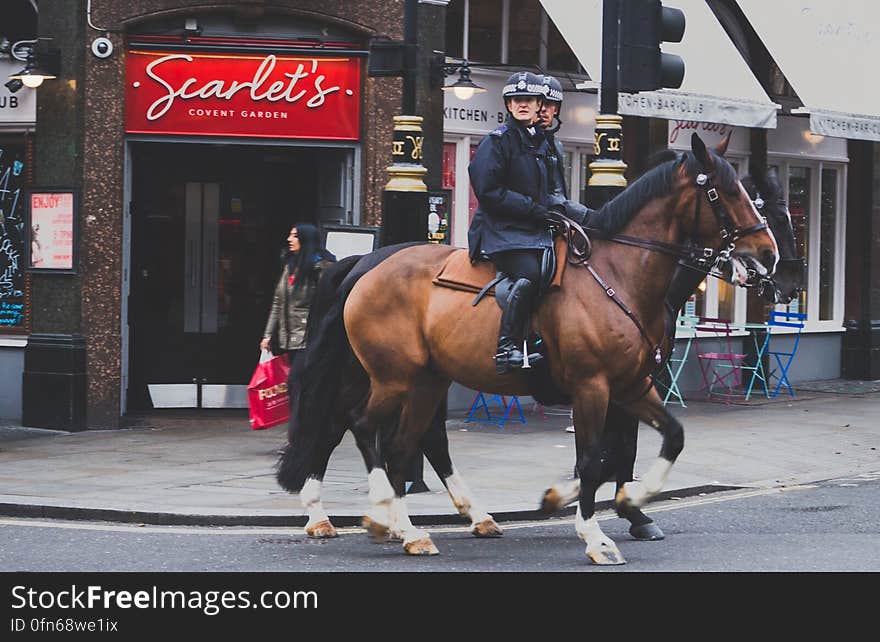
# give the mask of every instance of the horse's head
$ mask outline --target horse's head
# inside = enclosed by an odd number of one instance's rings
[[[691,223],[693,237],[710,241],[713,236],[720,241],[720,255],[731,260],[732,281],[744,286],[749,278],[749,272],[754,271],[760,278],[774,274],[779,256],[779,251],[775,238],[763,216],[759,214],[747,192],[737,177],[734,168],[721,156],[726,148],[726,140],[715,150],[709,150],[696,133],[692,135],[692,154],[684,156],[679,168],[679,175],[687,185],[693,187],[693,197],[684,203],[692,203],[693,217]],[[705,210],[710,215],[702,214]]]
[[[769,168],[764,174],[758,173],[744,177],[742,183],[759,213],[765,217],[778,245],[780,257],[777,267],[771,278],[753,275],[748,284],[761,287],[761,294],[768,302],[786,304],[795,298],[803,290],[805,279],[805,266],[804,259],[798,257],[793,227],[782,187],[775,169]]]

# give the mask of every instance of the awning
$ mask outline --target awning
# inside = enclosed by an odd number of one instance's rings
[[[810,126],[813,133],[835,137],[880,141],[880,83],[878,79],[877,65],[880,60],[880,5],[874,0],[787,0],[783,2],[768,2],[764,0],[737,0],[744,13],[803,103],[805,111],[810,113]]]
[[[664,43],[663,51],[681,56],[685,64],[685,74],[682,87],[676,90],[662,89],[657,91],[619,94],[619,114],[689,121],[707,122],[749,127],[776,128],[777,105],[770,100],[704,0],[670,0],[663,5],[679,8],[685,13],[686,27],[682,43]],[[541,0],[543,6],[583,66],[594,80],[599,80],[602,44],[602,0]]]

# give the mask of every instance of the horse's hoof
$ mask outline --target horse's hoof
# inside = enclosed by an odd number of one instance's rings
[[[644,524],[631,526],[629,532],[634,539],[641,541],[657,541],[665,539],[665,535],[661,529],[653,522],[649,522]]]
[[[434,544],[430,537],[423,538],[404,543],[404,549],[408,555],[438,555],[439,551]]]
[[[305,527],[305,532],[309,537],[321,539],[338,537],[338,534],[335,528],[329,520],[324,520]]]
[[[490,517],[474,525],[471,531],[473,535],[479,538],[495,538],[503,536],[503,532],[499,525]]]
[[[599,550],[597,551],[587,551],[586,554],[593,564],[600,565],[622,565],[627,563],[619,551],[613,550]]]
[[[540,507],[540,511],[545,514],[552,514],[560,510],[563,506],[563,500],[561,495],[558,490],[554,488],[550,488],[545,491]]]
[[[364,516],[362,520],[362,527],[366,530],[368,535],[377,543],[384,543],[388,538],[390,534],[390,530],[389,527],[382,524],[373,519],[368,516]]]

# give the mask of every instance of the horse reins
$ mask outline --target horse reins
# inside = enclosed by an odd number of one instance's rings
[[[693,243],[686,245],[622,235],[611,236],[606,240],[673,256],[682,261],[707,265],[711,262],[713,268],[725,261],[729,261],[735,242],[747,236],[768,228],[766,219],[759,214],[760,223],[741,229],[736,227],[726,210],[722,207],[717,189],[709,184],[709,175],[700,172],[695,179],[696,185],[704,191],[714,215],[719,224],[721,240],[728,243],[723,250],[699,247]],[[653,375],[664,361],[662,343],[653,342],[638,317],[617,295],[615,291],[595,270],[589,262],[592,247],[588,231],[600,232],[594,228],[585,228],[562,214],[557,221],[563,225],[568,242],[569,255],[568,262],[584,266],[610,299],[621,309],[637,328],[654,356],[656,366],[649,374]],[[692,239],[697,238],[702,198],[696,198]],[[580,245],[574,240],[577,236],[583,241]]]
[[[615,291],[595,270],[589,262],[589,257],[592,250],[591,242],[588,234],[579,224],[563,215],[559,220],[564,227],[569,249],[567,260],[571,263],[585,267],[611,300],[624,312],[637,328],[653,354],[657,365],[653,372],[663,363],[662,345],[653,343],[643,325],[636,315],[617,295]],[[579,246],[575,240],[578,236],[583,242],[583,247]]]

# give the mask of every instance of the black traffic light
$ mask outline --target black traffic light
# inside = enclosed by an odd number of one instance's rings
[[[685,17],[682,10],[663,6],[660,0],[621,0],[620,9],[618,58],[619,90],[627,92],[649,91],[661,88],[680,88],[684,75],[684,62],[679,56],[660,52],[661,42],[681,42],[685,28]]]

